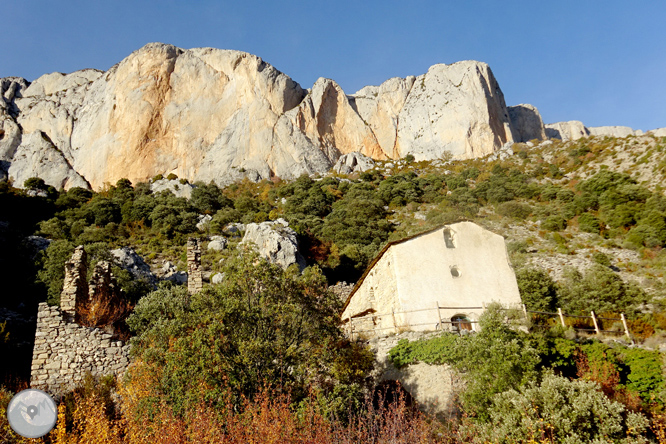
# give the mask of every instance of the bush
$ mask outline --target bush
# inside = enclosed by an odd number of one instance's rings
[[[563,216],[559,215],[553,215],[548,217],[543,221],[541,225],[544,229],[551,231],[559,231],[564,230],[567,226],[567,220]]]
[[[608,442],[617,443],[646,442],[641,438],[647,430],[649,423],[646,417],[639,413],[627,412],[622,404],[610,400],[600,391],[596,383],[580,380],[572,380],[546,372],[541,383],[531,382],[517,390],[512,389],[495,396],[489,409],[490,422],[481,428],[483,440],[502,443],[509,442],[544,442],[576,443],[589,442]]]
[[[599,219],[589,213],[584,213],[579,216],[578,220],[579,230],[584,232],[595,233],[599,234],[601,227],[601,223]]]
[[[501,215],[507,217],[511,217],[517,219],[525,219],[532,213],[532,209],[529,205],[518,202],[512,201],[501,203],[497,208],[497,212]]]
[[[521,298],[527,309],[533,311],[541,311],[552,312],[557,306],[557,288],[555,283],[547,272],[539,269],[529,268],[525,268],[516,271],[516,277]]]
[[[403,365],[418,361],[434,364],[447,363],[462,373],[467,387],[461,396],[462,404],[468,414],[475,415],[482,420],[487,419],[492,396],[512,388],[516,389],[536,377],[536,368],[540,360],[537,351],[525,341],[525,336],[512,330],[508,323],[507,313],[497,304],[491,304],[480,318],[480,333],[463,337],[453,336],[410,342],[400,341],[397,346],[389,351],[389,356],[396,365]]]
[[[345,340],[337,326],[340,301],[326,290],[326,282],[317,270],[307,269],[301,277],[296,270],[283,271],[280,267],[269,263],[248,250],[227,259],[224,267],[225,279],[223,284],[206,288],[201,292],[190,296],[183,288],[158,290],[141,299],[127,323],[137,336],[133,343],[135,356],[154,367],[160,373],[158,390],[165,393],[175,411],[180,413],[206,400],[217,406],[226,398],[225,392],[230,389],[235,405],[241,405],[243,395],[250,399],[264,387],[289,392],[299,401],[311,390],[327,395],[329,386],[351,387],[362,382],[372,363],[371,355],[361,349],[348,354],[358,346]],[[351,373],[343,370],[350,366],[355,366]],[[345,361],[351,356],[355,362]],[[208,388],[202,394],[200,387]]]
[[[41,255],[38,260],[40,267],[37,276],[37,281],[45,286],[47,294],[47,301],[49,305],[58,305],[60,301],[60,296],[63,287],[64,273],[64,265],[71,257],[74,251],[75,246],[66,240],[54,240],[49,246]]]
[[[575,269],[570,268],[565,270],[564,277],[560,290],[559,298],[564,311],[571,313],[583,313],[588,314],[591,309],[598,313],[611,312],[618,313],[623,312],[632,315],[636,313],[640,305],[648,301],[648,295],[641,289],[634,284],[625,282],[615,273],[607,267],[596,264],[588,269],[584,274]]]
[[[30,178],[25,180],[23,185],[25,189],[34,190],[46,190],[48,186],[46,184],[44,180],[38,177],[32,177]]]

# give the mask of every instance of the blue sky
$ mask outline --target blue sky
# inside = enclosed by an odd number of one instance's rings
[[[666,126],[666,26],[666,3],[660,0],[627,2],[611,0],[545,1],[440,0],[384,1],[291,1],[135,0],[63,0],[1,0],[3,49],[0,59],[0,77],[19,76],[32,80],[49,71],[69,72],[85,68],[107,69],[147,43],[157,41],[188,48],[205,46],[246,51],[258,55],[307,88],[320,76],[334,79],[350,94],[368,84],[378,84],[391,77],[423,74],[432,64],[472,59],[488,63],[498,79],[508,105],[528,102],[538,107],[546,123],[567,120],[582,120],[587,126],[622,125],[645,130]]]

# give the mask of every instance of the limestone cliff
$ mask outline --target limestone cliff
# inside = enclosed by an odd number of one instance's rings
[[[418,159],[433,159],[449,151],[457,158],[479,157],[492,153],[513,139],[514,128],[498,84],[487,64],[472,61],[433,66],[422,76],[391,79],[380,86],[367,86],[349,97],[334,80],[320,78],[309,91],[258,57],[238,51],[203,48],[186,50],[165,44],[153,43],[139,49],[106,72],[89,69],[68,74],[48,73],[31,83],[19,78],[0,78],[0,169],[19,187],[27,177],[39,176],[55,187],[89,186],[96,189],[125,177],[136,183],[160,174],[176,173],[180,178],[225,184],[246,176],[253,180],[275,177],[289,178],[328,171],[341,155],[358,152],[375,159],[399,158],[411,153]],[[539,122],[529,121],[531,126],[543,125]]]

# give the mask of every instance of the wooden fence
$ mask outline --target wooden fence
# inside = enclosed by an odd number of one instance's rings
[[[590,311],[590,316],[580,315],[576,315],[566,314],[562,312],[561,308],[558,308],[556,313],[526,310],[524,303],[523,306],[523,311],[526,317],[530,314],[546,315],[547,316],[558,317],[562,326],[566,328],[567,324],[564,318],[587,319],[591,319],[594,328],[580,328],[569,326],[577,331],[594,332],[598,335],[602,333],[622,333],[627,336],[629,341],[633,342],[624,313],[620,313],[620,318],[616,318],[600,317],[596,315],[594,311]],[[599,325],[599,321],[621,321],[623,326],[623,331],[609,330],[602,330]]]
[[[348,318],[342,321],[346,323],[345,327],[350,338],[365,333],[374,333],[387,330],[397,333],[402,330],[414,327],[432,326],[434,330],[443,330],[444,325],[451,325],[455,331],[460,331],[462,324],[478,324],[478,320],[443,320],[442,315],[442,310],[451,311],[459,313],[468,310],[486,310],[486,304],[476,307],[443,307],[437,302],[435,307],[401,311],[394,311],[383,313],[372,313],[362,316]],[[583,328],[568,326],[577,331],[594,332],[598,335],[604,333],[624,334],[633,343],[624,313],[620,313],[620,318],[599,317],[592,310],[589,316],[567,314],[562,312],[561,308],[558,308],[556,313],[552,312],[530,311],[522,303],[522,311],[526,319],[531,321],[530,314],[558,317],[562,326],[568,328],[565,318],[590,319],[595,328]],[[418,323],[397,324],[396,315],[421,312],[436,311],[438,316],[431,321]],[[624,331],[604,330],[600,328],[599,321],[621,321]],[[392,325],[381,327],[375,325],[375,319],[391,315]],[[364,329],[363,324],[372,323],[373,327]]]

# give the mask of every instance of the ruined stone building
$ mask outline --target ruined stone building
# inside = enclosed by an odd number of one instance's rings
[[[200,239],[192,237],[188,239],[187,244],[188,288],[188,292],[191,294],[197,293],[201,291],[203,287],[203,278],[201,268],[201,250]]]
[[[488,303],[498,302],[506,306],[520,307],[521,301],[514,272],[510,264],[503,237],[468,221],[461,221],[398,241],[387,244],[370,265],[347,298],[342,315],[347,328],[371,336],[380,336],[402,331],[427,331],[441,327],[445,329],[475,329],[479,317]]]
[[[31,373],[31,386],[57,395],[69,390],[82,381],[87,372],[95,376],[123,373],[128,364],[129,346],[118,340],[114,340],[113,334],[98,327],[110,325],[121,303],[120,290],[110,270],[110,263],[102,261],[98,262],[92,273],[90,286],[87,281],[86,254],[82,246],[79,246],[65,266],[65,276],[61,298],[61,307],[49,306],[45,303],[39,304]]]

